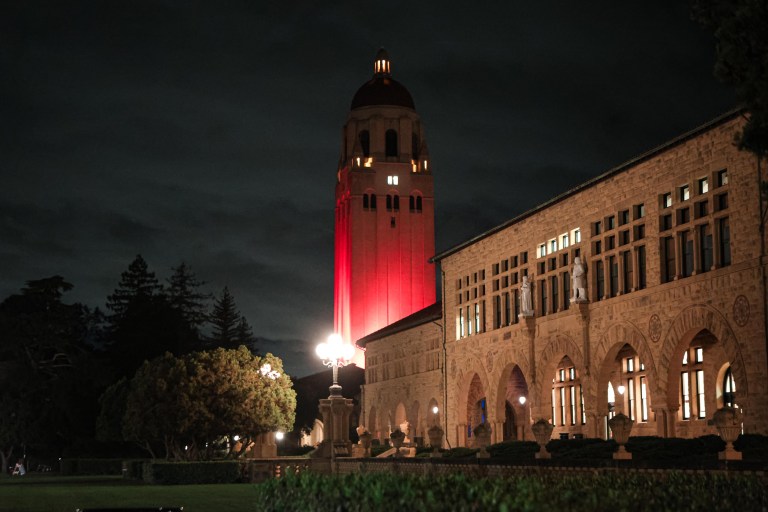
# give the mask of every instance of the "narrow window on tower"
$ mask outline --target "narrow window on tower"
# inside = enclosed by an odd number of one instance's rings
[[[391,195],[387,195],[386,198],[386,207],[387,211],[392,211],[392,197]]]
[[[370,197],[370,209],[372,210],[376,210],[376,200],[377,196],[375,194],[371,194]]]
[[[415,198],[412,194],[410,197],[409,195],[409,209],[412,214],[415,210]]]
[[[595,300],[599,301],[603,299],[605,294],[605,285],[604,266],[603,261],[598,261],[595,263],[596,273],[596,295]]]
[[[363,208],[367,210],[368,208],[369,210],[369,196],[368,194],[364,194],[363,197]]]
[[[720,266],[728,266],[731,262],[730,239],[730,230],[728,217],[717,220],[717,224],[719,237],[719,248]]]
[[[370,156],[370,136],[368,130],[362,130],[359,134],[359,140],[363,155],[366,158]]]
[[[423,208],[423,203],[422,196],[416,196],[416,211],[418,212],[422,212]]]
[[[385,132],[385,153],[386,157],[398,157],[398,135],[396,130],[390,129]]]
[[[394,199],[393,201],[394,205],[394,209],[395,211],[399,211],[400,207],[399,203],[400,203],[399,199],[399,195],[394,195]]]

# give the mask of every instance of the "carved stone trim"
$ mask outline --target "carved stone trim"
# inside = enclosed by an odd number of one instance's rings
[[[657,314],[653,314],[649,320],[649,335],[650,339],[654,342],[659,342],[662,332],[662,327],[660,318]]]
[[[733,314],[734,320],[736,324],[742,327],[748,323],[750,316],[750,305],[748,299],[743,295],[739,295],[735,300],[733,306]]]

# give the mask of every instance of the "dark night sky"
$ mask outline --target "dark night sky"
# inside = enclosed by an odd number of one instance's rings
[[[732,93],[712,77],[714,41],[690,19],[686,2],[480,2],[330,2],[264,2],[62,1],[43,3],[13,0],[0,8],[0,299],[18,290],[26,281],[60,273],[76,286],[68,298],[100,307],[136,254],[141,253],[161,279],[183,259],[215,293],[227,284],[257,335],[270,339],[261,347],[285,358],[288,373],[298,376],[323,370],[312,349],[332,331],[334,179],[343,123],[355,90],[372,75],[372,60],[379,46],[388,48],[395,78],[409,88],[425,126],[435,176],[437,249],[443,250],[508,219],[735,106]]]

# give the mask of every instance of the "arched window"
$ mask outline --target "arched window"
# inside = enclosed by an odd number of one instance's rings
[[[369,196],[368,194],[364,194],[363,197],[363,208],[365,209],[369,209]]]
[[[411,195],[409,198],[409,208],[412,213],[422,213],[422,197],[419,195]]]
[[[396,157],[399,155],[398,150],[398,136],[397,131],[390,129],[385,132],[385,153],[386,157]]]
[[[397,196],[396,194],[394,197],[394,209],[395,211],[399,211],[399,203],[400,203],[398,194]]]
[[[703,358],[704,348],[701,346],[690,346],[683,354],[680,387],[681,419],[688,420],[695,418],[701,419],[706,418]]]
[[[363,155],[366,158],[370,156],[370,136],[368,130],[362,130],[359,134],[359,140]]]
[[[392,196],[388,194],[386,197],[386,207],[387,211],[391,211],[392,209]]]
[[[724,407],[736,407],[736,386],[730,365],[726,370],[723,380],[723,403]]]
[[[376,210],[376,196],[375,194],[371,194],[370,197],[370,209],[372,210]]]

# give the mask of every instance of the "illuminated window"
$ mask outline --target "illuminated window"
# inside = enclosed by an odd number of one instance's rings
[[[640,378],[640,405],[641,421],[645,423],[648,419],[648,407],[647,390],[646,379],[644,376]]]
[[[680,187],[679,191],[680,193],[680,199],[681,201],[685,201],[689,199],[690,197],[690,189],[688,185],[683,185],[685,186]]]
[[[722,170],[717,173],[717,185],[719,186],[723,186],[728,184],[728,177],[727,170]]]
[[[668,208],[672,206],[672,194],[670,193],[666,193],[662,195],[662,208]]]
[[[736,384],[730,366],[726,370],[723,381],[723,405],[726,407],[736,407]]]
[[[575,244],[577,244],[581,242],[581,237],[580,228],[579,230],[578,228],[573,231],[573,239]]]
[[[703,178],[698,180],[698,193],[701,194],[707,193],[709,191],[709,187],[708,178]]]
[[[399,179],[397,175],[390,175],[392,176],[387,176],[387,184],[393,186],[397,186],[399,183]]]

